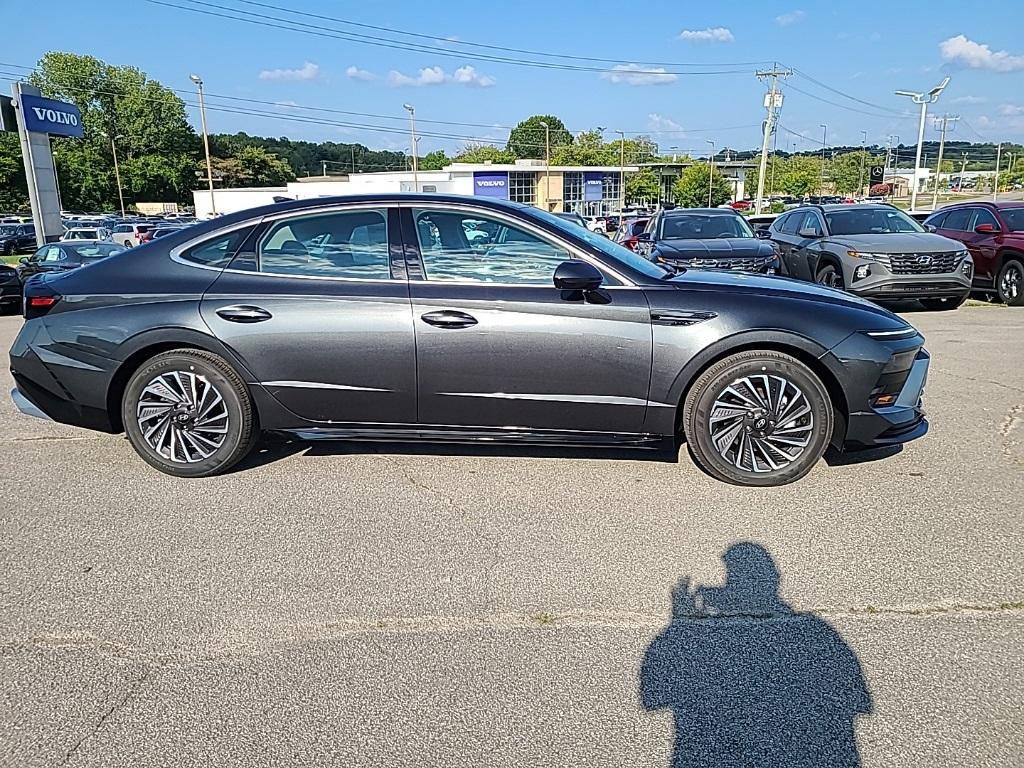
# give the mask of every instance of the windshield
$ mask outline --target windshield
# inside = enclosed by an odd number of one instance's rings
[[[705,239],[728,238],[745,238],[754,237],[753,232],[744,219],[737,215],[725,214],[674,214],[663,218],[661,239]]]
[[[95,230],[77,229],[79,230],[71,230],[66,234],[66,239],[86,239],[93,240],[98,239],[98,232]]]
[[[1003,208],[1000,212],[1007,226],[1010,231],[1019,232],[1024,231],[1024,207],[1019,208]]]
[[[878,207],[880,208],[852,208],[845,210],[828,212],[824,213],[830,235],[852,235],[921,232],[926,231],[920,224],[898,209]]]
[[[100,259],[128,250],[124,247],[116,244],[100,243],[95,244],[76,246],[75,250],[84,259]]]
[[[564,220],[548,212],[540,210],[535,210],[530,212],[539,218],[576,238],[584,241],[592,247],[616,261],[623,263],[649,277],[657,279],[664,279],[670,275],[669,271],[637,254],[621,245],[615,243],[606,237]]]

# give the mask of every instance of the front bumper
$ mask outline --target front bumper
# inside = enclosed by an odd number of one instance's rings
[[[13,403],[21,413],[37,418],[49,421],[54,420],[50,417],[25,396],[16,386],[10,393]]]
[[[952,271],[917,274],[893,273],[886,264],[859,258],[844,258],[844,286],[849,292],[865,298],[884,300],[959,297],[968,295],[972,289],[973,263],[968,256],[965,262],[958,263]],[[970,272],[964,272],[964,263],[969,265]],[[858,271],[867,272],[867,276],[858,276]]]
[[[925,386],[931,357],[925,349],[920,348],[895,403],[891,406],[875,408],[866,408],[850,414],[843,449],[851,451],[882,447],[901,444],[925,436],[929,427],[921,399]]]

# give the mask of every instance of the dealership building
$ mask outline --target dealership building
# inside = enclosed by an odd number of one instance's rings
[[[199,218],[210,218],[215,203],[217,214],[225,214],[287,199],[306,199],[327,196],[419,191],[477,196],[515,201],[554,211],[573,211],[585,215],[604,215],[618,211],[622,171],[628,174],[640,169],[636,166],[551,166],[549,170],[542,160],[519,160],[511,164],[485,164],[453,163],[441,170],[421,171],[415,177],[411,171],[354,174],[303,178],[280,187],[214,189],[212,202],[209,190],[194,190],[195,211]]]

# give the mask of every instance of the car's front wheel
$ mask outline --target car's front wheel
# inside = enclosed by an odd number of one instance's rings
[[[819,269],[816,275],[816,283],[841,290],[845,289],[842,271],[836,266],[832,264],[826,264]]]
[[[202,350],[178,349],[156,355],[136,371],[129,380],[122,401],[122,417],[128,439],[142,458],[160,471],[179,477],[205,477],[226,471],[249,452],[257,436],[254,411],[246,385],[231,366],[219,356]]]
[[[752,486],[776,486],[795,481],[808,473],[824,453],[832,434],[834,414],[828,392],[819,377],[803,363],[790,355],[770,350],[749,350],[735,354],[716,363],[698,377],[685,398],[683,413],[683,426],[688,446],[697,463],[712,476],[729,483]]]

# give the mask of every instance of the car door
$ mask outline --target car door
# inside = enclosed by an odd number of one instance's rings
[[[200,313],[215,335],[235,351],[269,394],[295,415],[310,421],[366,425],[402,425],[415,423],[415,351],[410,302],[395,211],[379,205],[352,205],[329,209],[287,213],[267,218],[243,243],[240,251],[204,295]]]
[[[997,266],[997,252],[999,240],[1001,236],[1001,226],[992,211],[985,207],[980,206],[973,209],[974,214],[968,225],[969,229],[964,240],[973,259],[975,267],[975,276],[980,278],[987,284],[994,280]]]
[[[652,339],[650,312],[644,292],[604,267],[604,289],[589,296],[554,288],[552,277],[558,264],[586,254],[551,234],[510,214],[455,204],[402,206],[403,235],[415,263],[410,265],[410,290],[416,337],[419,421],[424,425],[545,432],[550,430],[617,434],[642,432],[650,382]],[[466,238],[470,221],[485,222],[484,229],[497,233],[491,242]]]
[[[787,221],[787,233],[791,239],[791,245],[788,263],[794,277],[812,282],[816,280],[817,263],[820,255],[820,249],[816,247],[824,233],[824,225],[817,211],[813,209],[791,213],[792,221]],[[814,232],[814,236],[806,236],[801,233],[809,230]]]
[[[790,276],[797,277],[791,262],[793,247],[796,239],[795,232],[796,218],[803,215],[796,212],[791,212],[781,215],[770,227],[771,239],[776,245],[779,250],[784,273]]]

